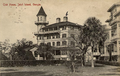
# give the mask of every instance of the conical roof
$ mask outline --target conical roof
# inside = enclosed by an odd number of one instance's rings
[[[41,7],[37,15],[38,17],[40,15],[47,16],[42,6]]]

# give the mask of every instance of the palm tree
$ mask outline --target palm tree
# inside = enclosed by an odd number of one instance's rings
[[[97,44],[101,42],[100,41],[104,42],[106,40],[104,39],[106,36],[105,29],[103,27],[99,19],[98,19],[94,17],[91,17],[87,19],[84,25],[85,29],[86,38],[87,37],[88,37],[91,44],[92,51],[91,58],[91,63],[92,67],[94,67],[93,54],[94,48],[95,50],[95,45],[99,45]]]

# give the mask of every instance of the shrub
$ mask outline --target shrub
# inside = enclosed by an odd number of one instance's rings
[[[120,66],[120,62],[114,61],[109,61],[97,60],[96,63],[99,63],[107,65]]]

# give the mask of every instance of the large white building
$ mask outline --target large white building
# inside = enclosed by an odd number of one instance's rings
[[[68,17],[66,16],[63,17],[63,20],[59,19],[61,18],[56,18],[56,22],[52,24],[48,24],[50,23],[45,19],[47,19],[47,15],[44,10],[43,7],[41,7],[37,15],[37,21],[35,23],[37,26],[37,32],[34,33],[34,34],[37,38],[37,43],[38,45],[42,43],[45,43],[51,45],[53,48],[54,46],[54,58],[57,60],[70,60],[69,56],[69,52],[72,50],[76,51],[80,49],[77,46],[76,48],[77,45],[74,39],[72,38],[79,35],[78,34],[80,33],[80,30],[82,26],[78,24],[68,21]],[[99,49],[95,50],[97,51],[94,51],[93,56],[94,54],[94,57],[98,58],[100,56]],[[39,60],[40,60],[41,57],[38,56],[40,55],[36,56],[36,59]],[[89,56],[87,56],[86,57],[89,61]],[[90,54],[85,54],[88,55]]]
[[[69,60],[69,51],[70,49],[74,50],[72,49],[76,50],[74,49],[79,50],[75,47],[76,45],[76,44],[72,37],[70,36],[75,36],[79,31],[82,26],[78,24],[68,21],[68,17],[66,16],[63,17],[63,20],[59,19],[61,18],[56,18],[56,23],[48,25],[48,21],[46,21],[47,16],[43,8],[44,7],[41,7],[37,15],[37,21],[35,23],[37,26],[37,32],[34,33],[37,38],[37,44],[40,45],[42,43],[48,44],[52,46],[53,48],[54,46],[54,58],[57,60]],[[38,56],[37,58],[39,58]]]
[[[107,56],[106,57],[110,55],[111,55],[111,60],[114,61],[119,61],[120,59],[120,3],[117,3],[113,5],[108,9],[108,12],[110,12],[110,19],[109,19],[105,21],[109,23],[108,27],[107,25],[106,28],[107,33],[108,31],[108,36],[106,42],[105,41],[105,46],[104,50],[105,50],[104,54],[101,56],[105,56],[103,57]],[[103,59],[108,60],[106,58]]]

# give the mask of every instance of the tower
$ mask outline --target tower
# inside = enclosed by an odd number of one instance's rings
[[[36,14],[37,18],[37,22],[36,20],[35,23],[37,26],[37,32],[41,32],[41,28],[42,28],[48,24],[48,22],[46,20],[47,15],[46,14],[42,6],[41,7],[37,15]]]
[[[46,19],[47,16],[42,6],[41,7],[37,15],[36,14],[37,18],[37,22],[36,20],[35,23],[37,26],[37,33],[36,31],[35,35],[37,38],[37,44],[39,45],[38,41],[39,43],[39,39],[43,38],[42,39],[44,38],[44,35],[39,34],[43,32],[42,29],[44,27],[48,24],[48,20],[47,22]]]

